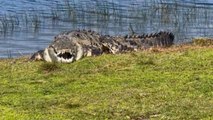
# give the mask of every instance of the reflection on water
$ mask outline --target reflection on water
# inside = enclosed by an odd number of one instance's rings
[[[16,0],[10,1],[0,0],[0,56],[1,58],[18,56],[32,53],[37,50],[42,49],[48,45],[55,35],[65,30],[80,29],[91,29],[103,34],[118,35],[128,34],[130,25],[131,25],[136,33],[141,33],[158,32],[162,30],[170,31],[174,33],[176,43],[179,43],[187,41],[194,37],[213,37],[213,18],[213,4],[206,1],[190,0],[185,1],[181,0],[172,1],[170,0],[148,0],[150,1],[142,0],[51,0],[53,1],[45,0]]]

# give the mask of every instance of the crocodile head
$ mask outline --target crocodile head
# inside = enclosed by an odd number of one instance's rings
[[[68,37],[63,36],[59,38],[61,39],[55,39],[53,43],[51,43],[48,47],[43,50],[41,50],[35,53],[34,54],[31,58],[31,60],[43,60],[47,62],[53,62],[66,63],[70,63],[77,60],[81,59],[83,56],[83,49],[81,45],[68,38]]]

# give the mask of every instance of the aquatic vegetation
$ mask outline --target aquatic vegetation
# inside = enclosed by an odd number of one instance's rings
[[[23,25],[29,25],[25,27],[32,27],[38,29],[41,24],[48,19],[55,22],[56,21],[69,22],[79,24],[79,23],[87,25],[86,24],[94,22],[93,26],[98,28],[107,29],[108,26],[104,26],[99,23],[106,23],[103,25],[112,24],[118,27],[123,26],[131,24],[137,31],[148,31],[147,25],[151,25],[153,31],[160,29],[171,29],[177,36],[179,38],[187,33],[187,25],[200,23],[203,22],[207,26],[211,23],[209,19],[212,15],[211,16],[212,11],[211,6],[198,5],[194,2],[184,3],[186,4],[176,1],[167,1],[155,0],[145,1],[141,3],[139,2],[138,4],[134,3],[124,6],[125,5],[120,5],[114,1],[92,1],[88,0],[79,4],[74,0],[63,0],[60,4],[58,3],[52,6],[50,10],[45,12],[45,14],[34,8],[31,12],[24,12],[23,15],[12,15],[12,19],[10,15],[5,15],[5,17],[0,17],[1,24],[1,32],[14,30],[15,28],[19,28]],[[123,29],[123,31],[127,31],[129,29]],[[174,27],[174,29],[171,28]]]
[[[4,34],[10,33],[14,31],[15,30],[18,25],[19,27],[19,18],[18,20],[17,16],[9,15],[3,15],[5,16],[1,17],[0,22],[0,28],[1,28],[0,32]]]

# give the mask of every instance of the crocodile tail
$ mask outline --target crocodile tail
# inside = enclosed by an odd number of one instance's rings
[[[162,44],[160,45],[163,47],[168,47],[174,44],[174,34],[170,32],[160,32],[159,40]]]
[[[173,33],[169,32],[158,32],[160,33],[149,34],[145,36],[142,40],[143,45],[145,45],[147,47],[168,47],[172,45],[173,45],[174,40],[174,36]]]

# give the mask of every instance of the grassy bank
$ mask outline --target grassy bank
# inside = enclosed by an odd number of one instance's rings
[[[155,50],[115,55],[106,55],[95,57],[88,57],[72,64],[52,64],[41,62],[27,62],[25,58],[18,59],[0,60],[0,120],[47,120],[80,119],[84,120],[88,119],[95,120],[93,119],[103,120],[112,119],[125,120],[133,119],[137,120],[150,119],[204,119],[208,120],[213,119],[213,47],[185,47],[176,47],[168,49]]]

